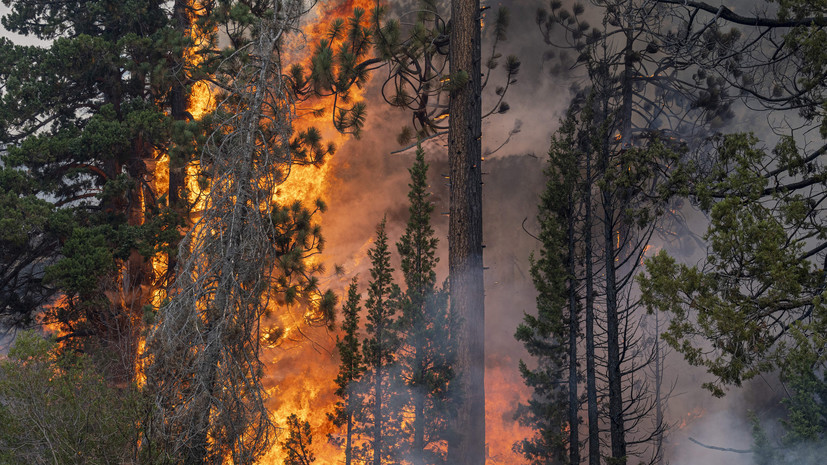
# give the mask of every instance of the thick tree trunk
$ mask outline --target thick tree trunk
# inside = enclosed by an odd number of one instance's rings
[[[454,79],[462,73],[467,73],[468,83],[452,91],[449,107],[450,219],[449,224],[449,264],[451,308],[458,320],[456,369],[458,389],[457,415],[454,424],[454,437],[449,446],[449,462],[456,465],[482,465],[485,461],[484,327],[484,294],[482,248],[481,142],[480,17],[480,0],[451,0],[450,73]]]

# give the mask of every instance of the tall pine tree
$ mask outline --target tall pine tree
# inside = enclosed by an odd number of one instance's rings
[[[339,373],[335,381],[337,386],[336,395],[340,399],[336,404],[334,412],[328,415],[332,422],[338,428],[345,427],[345,435],[343,443],[337,440],[344,449],[345,453],[345,465],[351,465],[353,461],[354,439],[358,418],[361,408],[361,396],[357,389],[365,369],[358,332],[359,323],[360,301],[361,297],[358,291],[357,280],[355,277],[348,289],[348,297],[342,311],[344,317],[341,328],[344,333],[342,339],[337,341],[336,347],[340,358],[340,366]]]
[[[368,370],[364,377],[364,387],[367,391],[366,406],[370,413],[367,428],[370,439],[368,447],[372,465],[379,465],[396,462],[398,458],[398,428],[400,424],[398,416],[398,407],[393,400],[397,397],[399,388],[395,374],[398,348],[400,344],[397,314],[401,292],[398,285],[393,281],[388,240],[385,230],[387,220],[383,219],[377,228],[375,245],[368,253],[372,266],[370,271],[371,279],[368,285],[368,296],[365,305],[367,311],[366,338],[363,344],[364,360]]]
[[[519,422],[535,429],[535,436],[514,445],[534,465],[546,464],[579,463],[579,414],[577,355],[579,326],[578,311],[578,284],[575,273],[575,224],[577,220],[578,168],[575,117],[570,115],[552,140],[547,171],[549,179],[541,199],[538,217],[541,229],[539,237],[542,247],[538,257],[531,257],[531,275],[537,291],[537,315],[525,314],[523,323],[518,327],[515,337],[524,344],[529,354],[537,360],[537,367],[532,369],[522,360],[519,366],[525,384],[533,390],[531,399],[517,411]]]
[[[411,177],[410,190],[408,196],[410,217],[404,234],[397,245],[401,260],[401,267],[407,288],[402,300],[401,328],[405,338],[400,354],[404,380],[410,390],[412,417],[409,427],[412,438],[408,454],[410,462],[416,465],[445,462],[443,442],[447,437],[446,417],[449,412],[448,387],[453,375],[451,363],[453,355],[451,332],[452,327],[448,309],[447,291],[437,288],[435,267],[438,261],[436,254],[438,242],[431,224],[431,215],[434,208],[427,190],[427,178],[428,166],[425,162],[423,148],[417,148],[415,164],[409,170]]]

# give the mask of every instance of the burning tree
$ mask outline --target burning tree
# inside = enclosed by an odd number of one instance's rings
[[[313,215],[298,203],[288,208],[278,206],[274,200],[277,189],[291,163],[292,108],[289,88],[284,81],[279,48],[286,35],[292,31],[303,9],[299,1],[270,8],[260,4],[261,12],[250,10],[234,23],[234,51],[224,58],[218,81],[225,91],[211,120],[214,128],[206,143],[200,161],[201,172],[210,179],[209,190],[204,195],[202,215],[186,235],[179,250],[179,273],[168,303],[160,309],[159,322],[148,340],[149,365],[147,387],[154,399],[153,419],[148,426],[148,453],[188,463],[231,460],[235,463],[253,463],[268,447],[274,430],[264,403],[264,390],[261,384],[260,337],[259,322],[273,295],[288,302],[316,291],[316,283],[302,258],[320,247],[320,234],[308,219]],[[321,309],[329,309],[334,304],[330,294],[322,297]]]

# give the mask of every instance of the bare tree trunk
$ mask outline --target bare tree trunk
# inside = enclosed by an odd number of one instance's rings
[[[607,373],[609,392],[609,411],[611,448],[614,465],[624,465],[626,461],[626,449],[621,376],[618,309],[617,308],[617,295],[615,269],[615,255],[613,223],[614,215],[611,194],[605,191],[603,195],[604,221],[605,260],[606,288],[607,354]]]
[[[345,465],[352,465],[352,447],[353,449],[352,441],[354,421],[353,415],[353,411],[348,411],[347,414],[346,439],[345,448]]]
[[[449,106],[450,219],[449,224],[449,265],[451,308],[458,319],[456,368],[458,388],[457,416],[454,420],[454,438],[449,444],[449,462],[458,465],[482,465],[485,461],[484,320],[484,293],[482,247],[481,138],[480,20],[479,16],[480,6],[479,0],[451,0],[450,77],[456,80],[463,74],[467,77],[467,84],[452,90]]]
[[[658,464],[663,463],[663,448],[664,432],[663,428],[664,422],[663,414],[662,395],[663,370],[660,347],[660,329],[659,312],[655,310],[655,331],[654,340],[655,346],[654,350],[655,368],[655,397],[656,419],[656,428],[658,428],[656,433],[655,444],[656,449],[655,452],[654,462]]]

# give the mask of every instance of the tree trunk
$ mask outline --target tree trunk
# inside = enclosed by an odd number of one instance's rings
[[[614,197],[610,186],[605,186],[602,192],[604,232],[603,230],[605,272],[606,278],[605,295],[607,334],[607,375],[609,391],[609,410],[611,451],[614,465],[626,465],[626,449],[621,376],[620,355],[619,327],[616,280],[614,232]],[[602,150],[604,170],[608,168],[609,158],[609,149],[606,141]]]
[[[567,267],[569,287],[569,378],[569,457],[570,465],[576,465],[580,463],[579,435],[579,420],[578,415],[579,407],[577,381],[577,354],[579,322],[579,317],[577,307],[577,281],[575,273],[576,262],[575,257],[575,224],[575,210],[574,201],[570,197],[568,208],[568,260]]]
[[[377,355],[378,361],[375,374],[374,385],[375,394],[374,405],[374,422],[373,441],[374,451],[372,465],[381,465],[382,447],[382,437],[383,433],[382,428],[382,381],[383,371],[382,352],[380,348]],[[377,340],[382,341],[381,327],[377,330]]]
[[[458,389],[457,409],[452,440],[449,444],[449,462],[456,465],[482,465],[485,461],[484,327],[484,292],[482,250],[481,136],[480,25],[480,0],[451,0],[450,73],[454,80],[461,73],[467,73],[468,83],[452,91],[449,107],[450,216],[449,227],[449,268],[451,307],[458,320],[456,369]]]
[[[352,447],[353,425],[354,421],[352,411],[348,411],[347,414],[346,439],[345,450],[345,465],[351,465],[352,461]],[[351,402],[348,400],[348,404]],[[350,409],[350,406],[347,407]]]
[[[592,237],[592,228],[593,222],[591,189],[592,185],[592,151],[589,147],[586,152],[586,184],[584,188],[584,201],[585,209],[584,222],[585,263],[586,297],[586,314],[585,318],[586,336],[587,411],[589,435],[588,439],[589,465],[600,465],[600,446],[596,379],[594,321],[594,285]]]
[[[416,375],[418,378],[414,384],[415,388],[413,391],[414,401],[413,442],[413,450],[414,454],[411,460],[414,465],[424,465],[425,433],[425,398],[428,394],[426,385],[424,382],[426,368],[423,360],[424,346],[421,335],[417,334],[415,341],[415,361],[417,369]],[[420,315],[424,315],[424,309],[420,309]]]
[[[177,211],[182,212],[187,199],[181,197],[185,181],[185,167],[183,161],[169,159],[169,175],[168,198],[169,206]],[[185,87],[189,82],[186,76],[179,76],[171,91],[170,98],[171,115],[173,119],[180,121],[188,119],[190,116],[187,111],[189,103]],[[188,0],[175,0],[173,8],[173,17],[176,31],[183,36],[187,34],[190,29],[190,6]],[[184,49],[175,57],[177,67],[182,73],[186,73]],[[170,257],[170,266],[171,268],[176,257]]]

